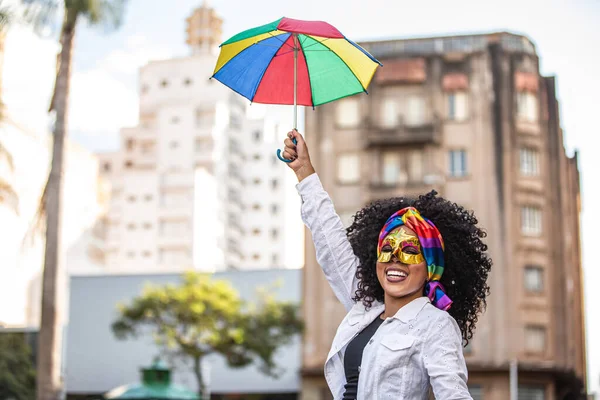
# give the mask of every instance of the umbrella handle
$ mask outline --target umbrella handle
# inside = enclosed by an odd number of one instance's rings
[[[293,161],[294,160],[288,159],[287,159],[281,156],[281,151],[279,148],[277,151],[277,157],[283,162],[289,163]],[[292,140],[295,145],[297,144],[297,142],[296,138],[293,138]]]

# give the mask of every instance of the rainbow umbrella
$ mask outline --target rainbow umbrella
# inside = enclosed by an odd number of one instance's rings
[[[294,105],[294,129],[297,129],[297,106],[317,106],[359,93],[365,92],[378,66],[383,65],[360,46],[347,38],[337,29],[328,23],[320,21],[305,21],[286,18],[282,18],[271,23],[241,32],[223,43],[212,78],[216,79],[252,102],[268,104]],[[281,156],[278,149],[277,154],[282,161],[291,162]]]

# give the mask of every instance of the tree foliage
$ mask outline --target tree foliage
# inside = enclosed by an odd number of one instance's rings
[[[26,342],[23,334],[14,332],[0,332],[0,399],[6,399],[29,400],[35,398],[35,371],[31,355],[31,348]]]
[[[267,288],[259,291],[259,301],[254,304],[243,300],[227,281],[212,279],[206,275],[191,272],[184,275],[181,285],[147,286],[141,295],[133,299],[129,305],[119,306],[120,317],[112,324],[113,331],[118,338],[123,339],[151,332],[159,346],[172,355],[190,359],[194,362],[194,371],[201,391],[204,386],[199,366],[202,358],[210,354],[219,354],[225,358],[230,367],[243,367],[255,362],[264,374],[275,377],[281,372],[274,361],[274,356],[278,348],[290,342],[294,336],[302,331],[303,325],[299,317],[299,306],[293,303],[277,301]]]

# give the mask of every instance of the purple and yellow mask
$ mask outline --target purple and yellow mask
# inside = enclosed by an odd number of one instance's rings
[[[410,265],[426,262],[428,271],[428,279],[425,289],[425,293],[436,307],[443,310],[448,310],[453,302],[446,294],[444,288],[439,281],[444,271],[444,242],[438,229],[431,221],[421,216],[419,212],[413,207],[406,207],[393,214],[386,222],[380,232],[377,250],[378,262],[390,262],[393,254],[402,263]],[[404,226],[415,232],[416,237],[402,229],[397,229]]]

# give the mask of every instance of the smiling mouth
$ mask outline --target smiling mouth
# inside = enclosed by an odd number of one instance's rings
[[[400,269],[396,268],[388,268],[385,272],[386,277],[387,281],[394,283],[401,282],[405,280],[408,276],[408,273]]]

